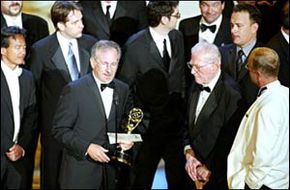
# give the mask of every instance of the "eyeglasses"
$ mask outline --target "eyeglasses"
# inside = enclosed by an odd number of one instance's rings
[[[178,19],[182,16],[181,15],[179,12],[174,15],[171,15],[171,17],[174,17]]]
[[[113,63],[104,62],[97,60],[94,56],[94,60],[98,63],[103,67],[105,67],[109,66],[113,68],[116,68],[118,66],[118,62],[111,62]]]
[[[209,65],[210,65],[210,63],[203,65],[199,66],[201,65],[195,65],[190,63],[192,62],[187,62],[187,67],[191,70],[194,68],[199,71],[203,68]]]

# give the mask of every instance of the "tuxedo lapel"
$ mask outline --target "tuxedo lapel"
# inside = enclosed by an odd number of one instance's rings
[[[193,136],[195,136],[203,129],[207,128],[206,123],[213,111],[216,109],[217,105],[217,101],[216,96],[214,91],[213,91],[208,98],[201,111],[196,121],[195,127],[193,131]]]
[[[67,67],[66,62],[65,60],[61,49],[60,46],[56,48],[56,50],[53,55],[51,59],[51,60],[58,70],[60,70],[60,71],[62,75],[66,81],[71,81],[71,80],[68,68]]]
[[[99,22],[99,24],[97,24],[97,26],[101,26],[104,31],[108,34],[109,37],[110,35],[110,28],[108,24],[107,20],[104,14],[101,6],[101,2],[99,1],[93,4],[94,6],[91,10],[93,15],[92,15],[96,22]]]
[[[90,56],[88,52],[83,48],[79,47],[78,50],[79,48],[80,65],[80,75],[83,76],[87,73],[88,73],[88,70],[90,62]]]
[[[6,27],[7,27],[7,24],[5,19],[4,18],[2,12],[1,14],[1,28]]]
[[[25,85],[23,78],[22,80],[23,74],[23,72],[19,78],[19,82],[20,98],[20,106],[19,104],[20,110],[20,118],[22,118],[24,110],[24,106],[23,108],[25,102],[24,101],[25,96],[24,93],[25,95],[25,90],[27,90],[26,86]]]
[[[7,105],[9,113],[12,114],[13,114],[12,103],[11,97],[7,81],[3,72],[1,68],[1,96],[4,100],[4,101]],[[3,106],[5,105],[0,105]]]
[[[121,1],[118,1],[117,4],[116,10],[113,16],[113,19],[116,19],[122,16],[126,15],[126,11],[124,7],[123,6]]]
[[[146,36],[147,40],[145,41],[149,42],[149,55],[156,61],[153,63],[157,63],[156,65],[164,70],[166,70],[166,69],[162,61],[162,58],[158,49],[149,31],[149,29],[147,29],[146,32]]]

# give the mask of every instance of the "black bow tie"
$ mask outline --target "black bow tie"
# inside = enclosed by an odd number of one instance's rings
[[[101,84],[101,91],[102,91],[107,87],[112,88],[116,87],[115,86],[113,81],[107,84]]]
[[[216,25],[212,25],[210,26],[203,24],[201,24],[200,28],[203,33],[206,29],[209,29],[213,34],[216,30]]]
[[[209,93],[211,92],[211,90],[208,86],[204,86],[200,85],[198,87],[200,91],[203,91],[204,90]]]

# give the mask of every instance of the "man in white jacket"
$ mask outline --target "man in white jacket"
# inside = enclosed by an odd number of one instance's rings
[[[277,78],[279,69],[279,59],[277,53],[273,50],[269,48],[256,48],[250,55],[248,62],[246,66],[249,71],[252,82],[260,88],[257,99],[247,111],[242,121],[228,157],[228,165],[227,176],[229,189],[289,189],[289,88],[281,85]]]

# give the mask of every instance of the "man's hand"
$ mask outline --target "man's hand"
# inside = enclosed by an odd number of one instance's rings
[[[201,166],[202,165],[194,156],[188,155],[187,154],[187,159],[185,167],[186,170],[191,179],[194,181],[198,180],[198,177],[197,168]]]
[[[210,169],[209,171],[205,165],[201,165],[203,166],[199,166],[197,169],[197,179],[200,181],[206,182],[208,181],[211,174]]]
[[[24,150],[20,145],[16,144],[14,144],[9,150],[9,152],[6,152],[6,156],[10,159],[8,160],[15,161],[19,160],[22,156],[24,152]]]
[[[108,163],[110,160],[110,158],[105,154],[109,151],[108,150],[97,144],[90,144],[88,148],[87,152],[92,159],[96,161],[104,163]]]
[[[125,141],[127,142],[124,141],[123,143],[123,141],[119,143],[119,145],[123,151],[130,150],[128,149],[133,148],[131,147],[135,144],[133,142]]]

